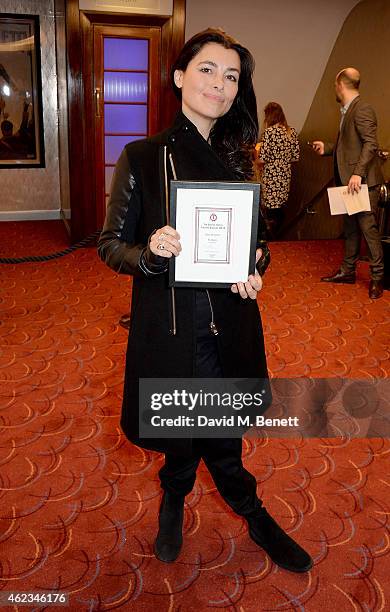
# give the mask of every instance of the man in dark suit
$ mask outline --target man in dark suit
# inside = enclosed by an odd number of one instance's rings
[[[371,275],[369,295],[372,299],[380,298],[383,293],[383,284],[384,268],[382,247],[375,216],[378,204],[380,184],[384,181],[378,156],[377,123],[375,112],[370,105],[362,101],[359,94],[360,74],[355,68],[345,68],[337,74],[335,84],[336,100],[341,106],[340,127],[336,144],[313,141],[313,149],[320,155],[333,155],[336,186],[347,185],[350,193],[359,192],[362,183],[367,183],[371,207],[371,212],[363,212],[344,216],[345,254],[340,269],[330,276],[321,278],[324,282],[355,283],[355,269],[359,256],[361,232],[367,242]]]

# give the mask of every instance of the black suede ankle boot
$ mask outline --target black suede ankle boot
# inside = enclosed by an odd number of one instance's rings
[[[247,517],[249,529],[249,535],[254,542],[264,549],[274,563],[283,568],[293,572],[306,572],[312,568],[313,562],[309,554],[294,541],[277,523],[268,513],[265,508],[261,508],[259,511]]]
[[[156,557],[161,561],[169,563],[175,561],[181,551],[182,545],[182,530],[184,511],[184,497],[174,495],[164,492],[159,511],[159,530],[154,545],[154,552]]]

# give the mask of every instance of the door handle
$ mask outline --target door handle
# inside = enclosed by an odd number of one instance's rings
[[[96,117],[100,117],[101,116],[100,109],[100,97],[101,89],[98,87],[96,87],[94,91],[95,99],[95,113]]]

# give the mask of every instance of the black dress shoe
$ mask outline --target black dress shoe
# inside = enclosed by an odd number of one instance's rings
[[[322,283],[323,282],[330,282],[339,283],[354,284],[356,281],[356,277],[355,272],[352,272],[346,273],[341,270],[337,270],[333,275],[321,278]]]
[[[380,298],[383,294],[383,281],[381,280],[372,280],[370,281],[369,290],[369,297],[372,299],[376,299]]]
[[[313,561],[309,554],[294,541],[278,524],[268,513],[264,508],[262,508],[252,516],[248,517],[249,535],[254,542],[264,549],[274,563],[283,568],[293,572],[305,572],[311,569],[313,565]]]
[[[159,512],[159,530],[154,545],[154,552],[156,557],[161,561],[168,563],[175,561],[181,551],[183,538],[182,537],[182,530],[184,511],[184,497],[179,496],[175,496],[165,492],[162,499]]]

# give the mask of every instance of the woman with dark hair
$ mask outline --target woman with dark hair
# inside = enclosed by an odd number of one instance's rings
[[[165,453],[165,463],[159,473],[163,495],[159,513],[159,529],[154,546],[156,558],[166,562],[175,561],[182,547],[182,528],[185,496],[192,490],[200,460],[204,460],[220,493],[233,510],[248,521],[250,536],[281,566],[294,571],[306,571],[313,565],[310,556],[291,539],[268,514],[256,494],[256,479],[241,465],[242,439],[150,439],[140,437],[138,426],[138,383],[140,378],[250,378],[263,379],[268,378],[261,323],[256,297],[262,285],[261,276],[269,262],[269,251],[263,238],[264,226],[260,216],[256,256],[256,269],[246,282],[237,282],[228,289],[169,288],[167,274],[168,258],[180,256],[181,246],[179,233],[167,223],[169,179],[211,181],[252,180],[252,151],[257,139],[256,101],[252,83],[254,61],[249,51],[221,30],[207,29],[187,42],[172,69],[173,87],[183,106],[172,127],[153,137],[127,145],[119,158],[113,180],[105,223],[98,245],[99,256],[114,270],[134,277],[121,425],[126,436],[138,446]]]
[[[264,116],[263,131],[258,153],[257,164],[259,175],[263,188],[262,206],[269,233],[272,238],[276,237],[282,225],[284,218],[285,206],[289,196],[291,177],[291,163],[299,160],[299,144],[296,130],[289,126],[282,108],[277,102],[269,102],[264,109]]]

